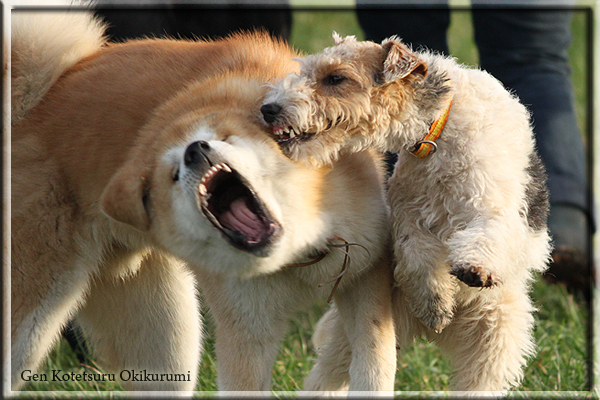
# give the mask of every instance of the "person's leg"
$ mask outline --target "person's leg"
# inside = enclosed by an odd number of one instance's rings
[[[394,35],[399,36],[404,43],[411,45],[414,49],[425,48],[449,54],[446,37],[446,32],[450,22],[449,9],[447,3],[442,2],[434,7],[393,8],[388,6],[381,6],[377,7],[365,1],[357,0],[357,14],[358,20],[365,34],[365,38],[379,43],[384,39]]]
[[[588,220],[591,213],[587,180],[586,152],[575,116],[573,90],[571,85],[568,49],[571,39],[570,32],[571,12],[567,10],[553,10],[536,8],[522,9],[487,9],[474,6],[473,15],[476,41],[479,49],[481,67],[499,79],[508,89],[513,91],[531,111],[538,149],[549,175],[548,184],[550,192],[551,209],[548,224],[556,247],[550,273],[559,280],[575,278],[579,281],[566,283],[584,285],[583,290],[589,293],[589,263],[588,254],[590,230]]]

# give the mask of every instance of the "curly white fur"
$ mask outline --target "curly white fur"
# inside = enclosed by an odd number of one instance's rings
[[[395,271],[397,290],[395,302],[398,346],[405,347],[418,334],[424,334],[436,340],[444,352],[449,355],[454,368],[453,387],[461,391],[499,393],[519,384],[526,359],[535,352],[532,337],[534,308],[528,294],[533,272],[541,272],[546,268],[551,248],[546,223],[548,204],[544,170],[537,156],[528,110],[490,74],[457,64],[455,60],[427,52],[415,54],[394,37],[379,44],[336,37],[336,45],[302,61],[302,72],[273,85],[264,104],[276,104],[281,110],[264,118],[274,127],[289,126],[298,136],[280,138],[284,152],[292,158],[313,165],[332,162],[341,152],[354,152],[369,147],[401,152],[389,185],[389,197],[397,265]],[[437,142],[437,152],[425,159],[416,158],[407,151],[426,135],[429,127],[442,111],[449,96],[454,100],[446,126]],[[342,340],[321,331],[337,319],[332,317],[316,334],[320,342]],[[337,359],[329,364],[345,365],[345,353],[340,351]]]

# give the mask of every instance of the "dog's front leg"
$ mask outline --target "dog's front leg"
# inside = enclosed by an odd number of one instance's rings
[[[303,290],[300,283],[283,278],[284,273],[245,279],[228,278],[214,274],[202,274],[199,278],[202,291],[211,310],[216,327],[216,340],[215,347],[217,362],[218,385],[219,391],[270,391],[271,375],[274,362],[279,350],[279,344],[287,330],[289,318],[299,307],[302,302],[299,293]]]
[[[349,374],[350,364],[352,360],[352,351],[338,308],[334,303],[324,316],[320,318],[315,328],[315,331],[312,337],[312,341],[318,355],[314,365],[305,380],[303,388],[307,391],[323,392],[344,391],[348,390],[350,378]]]
[[[453,317],[455,302],[455,294],[458,290],[458,286],[450,274],[448,264],[444,262],[446,251],[440,241],[428,232],[413,230],[410,235],[395,238],[395,252],[397,264],[395,270],[395,280],[405,294],[408,305],[413,314],[418,318],[428,327],[439,333],[450,323]]]
[[[359,277],[349,286],[335,293],[336,306],[330,310],[319,324],[314,340],[319,349],[319,358],[305,382],[305,389],[309,391],[338,390],[345,389],[349,379],[349,391],[393,391],[396,366],[396,356],[395,337],[391,306],[392,285],[392,273],[389,261],[386,260]]]
[[[511,243],[511,234],[507,228],[508,223],[482,217],[470,222],[465,229],[455,232],[448,241],[448,262],[451,267],[450,273],[470,287],[489,288],[497,285],[501,282],[501,278],[494,266],[505,265],[509,268],[510,261],[497,259],[512,253],[510,248],[499,248],[507,243]],[[513,231],[512,235],[519,237],[519,231]],[[514,229],[521,229],[518,225]]]
[[[349,391],[393,391],[396,368],[396,349],[394,325],[392,314],[392,296],[393,280],[392,271],[387,261],[369,271],[350,288],[341,292],[336,296],[336,300],[352,351],[352,360],[349,371],[350,379]]]

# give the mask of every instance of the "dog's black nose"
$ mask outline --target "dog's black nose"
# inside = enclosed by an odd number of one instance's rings
[[[184,156],[184,164],[187,166],[198,163],[204,158],[206,153],[210,150],[210,146],[208,142],[204,141],[196,141],[191,144],[186,148]]]
[[[281,106],[275,103],[269,103],[264,105],[263,105],[260,110],[263,115],[264,118],[267,123],[271,123],[275,121],[277,116],[281,112],[282,108]]]

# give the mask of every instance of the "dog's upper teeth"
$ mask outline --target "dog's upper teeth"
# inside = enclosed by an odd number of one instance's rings
[[[204,175],[201,180],[200,185],[204,185],[206,181],[212,178],[215,174],[221,170],[223,170],[229,173],[233,172],[232,171],[230,167],[226,164],[216,164],[218,165],[211,166],[207,172]]]
[[[290,128],[288,127],[286,127],[281,130],[285,133],[289,133]]]
[[[207,192],[207,189],[205,185],[201,183],[199,186],[199,192],[201,196],[206,196]]]
[[[231,173],[232,171],[230,167],[226,164],[220,164],[222,169],[226,171],[227,172]]]

